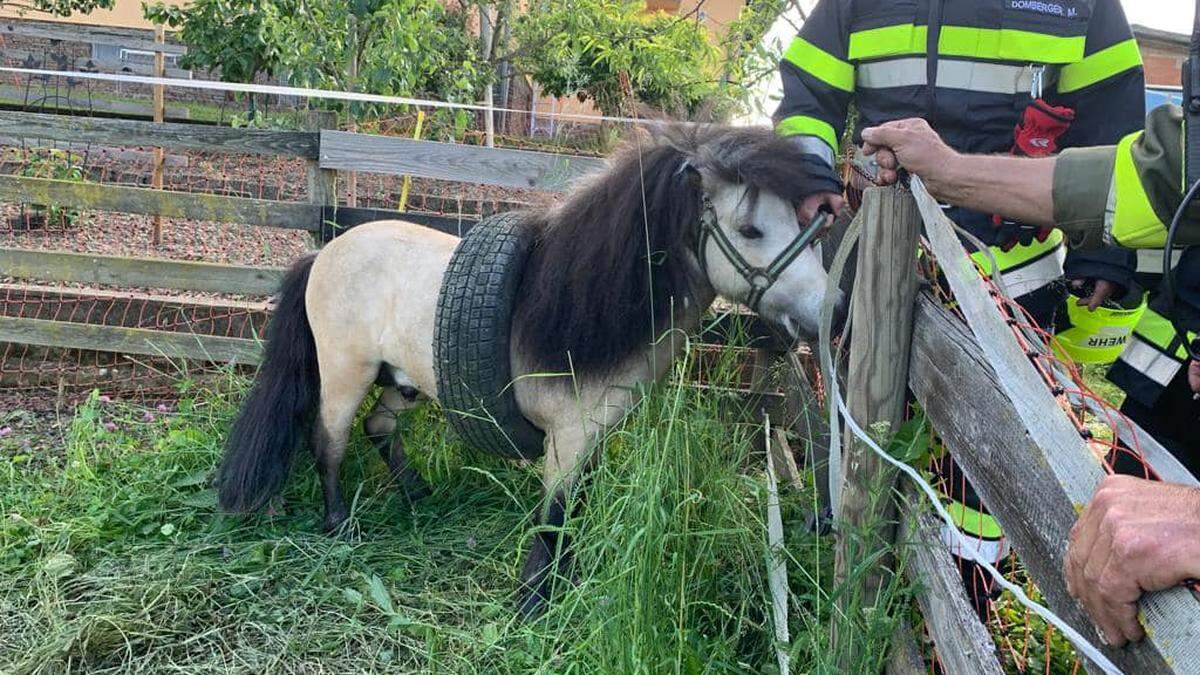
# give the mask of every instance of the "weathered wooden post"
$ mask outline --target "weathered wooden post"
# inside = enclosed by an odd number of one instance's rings
[[[918,285],[916,262],[920,216],[911,195],[897,188],[872,188],[867,190],[858,217],[863,225],[858,246],[858,262],[851,307],[849,366],[846,390],[847,405],[855,420],[865,429],[877,429],[880,443],[885,442],[902,420],[906,396],[914,304]],[[889,466],[847,430],[843,459],[840,510],[835,519],[840,529],[835,562],[835,583],[843,585],[856,567],[893,543],[896,508],[891,494],[896,478]],[[845,590],[839,598],[839,614],[846,616],[853,612],[852,599],[857,597],[865,610],[875,606],[878,594],[887,582],[888,572],[882,568],[864,575],[860,592]],[[850,638],[839,641],[835,625],[834,640],[845,670],[857,662],[855,646]]]
[[[320,168],[319,158],[314,158],[307,161],[307,178],[309,203],[323,210],[318,231],[313,233],[313,240],[318,247],[333,237],[333,229],[328,226],[323,218],[332,217],[332,213],[326,214],[330,210],[335,211],[338,204],[337,170]],[[328,111],[311,111],[308,124],[309,130],[319,134],[323,127],[334,128],[336,123],[336,114]]]
[[[165,55],[163,48],[165,41],[165,29],[161,24],[155,27],[155,39],[156,48],[154,56],[154,76],[160,78],[165,77]],[[157,83],[153,88],[153,118],[155,123],[163,123],[165,116],[165,86]],[[163,189],[164,153],[164,148],[160,146],[154,149],[154,162],[152,180],[152,187],[159,190]],[[161,245],[162,233],[162,216],[156,214],[153,218],[152,237],[152,244],[157,247]]]

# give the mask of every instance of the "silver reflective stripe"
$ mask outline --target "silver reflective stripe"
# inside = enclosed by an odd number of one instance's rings
[[[1066,247],[1060,246],[1050,254],[1046,255],[1032,263],[1002,274],[1002,279],[1011,298],[1017,298],[1052,283],[1063,276],[1063,265],[1066,255]]]
[[[1032,88],[1035,75],[1033,67],[979,62],[940,59],[938,63],[937,80],[938,88],[954,89],[996,94],[1027,94]],[[869,89],[891,88],[910,86],[924,86],[928,83],[926,59],[918,57],[859,64],[856,69],[856,86]]]
[[[995,540],[980,539],[964,532],[958,531],[962,535],[965,546],[960,546],[959,539],[953,535],[956,530],[943,522],[940,532],[942,541],[954,556],[963,559],[982,561],[995,565],[1007,557],[1011,550],[1006,537]]]
[[[1174,378],[1183,364],[1179,361],[1164,353],[1147,343],[1135,333],[1128,345],[1120,354],[1119,359],[1163,387],[1167,387]]]
[[[790,136],[792,142],[796,144],[803,152],[815,155],[819,157],[831,167],[835,165],[833,149],[823,140],[816,136],[804,135]]]
[[[1105,210],[1103,228],[1103,241],[1108,245],[1116,245],[1116,242],[1112,235],[1112,230],[1115,217],[1117,192],[1116,179],[1116,173],[1114,170],[1110,183]]]
[[[1161,276],[1164,259],[1164,251],[1161,249],[1140,249],[1136,250],[1137,260],[1136,272],[1146,274],[1157,274]],[[1177,249],[1172,252],[1172,257],[1171,268],[1178,266],[1183,250]]]
[[[992,63],[946,60],[942,59],[938,63],[937,86],[941,88],[958,89],[985,93],[1008,94],[1027,94],[1032,88],[1034,73],[1032,66],[1017,66]]]
[[[890,88],[910,86],[923,86],[927,84],[926,58],[905,58],[878,62],[859,64],[856,68],[856,86],[860,88]]]

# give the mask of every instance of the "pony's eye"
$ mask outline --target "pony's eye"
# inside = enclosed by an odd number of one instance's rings
[[[747,239],[757,239],[762,238],[763,234],[756,226],[747,224],[740,227],[738,231],[741,236]]]

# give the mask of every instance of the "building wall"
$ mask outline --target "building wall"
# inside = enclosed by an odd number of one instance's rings
[[[22,18],[69,23],[115,27],[151,29],[155,26],[143,17],[142,0],[116,0],[112,10],[96,10],[88,14],[75,14],[65,18],[32,11],[22,12],[10,7],[0,8],[0,17],[9,18]],[[188,0],[162,0],[166,5],[186,5]],[[153,3],[159,0],[148,0]]]
[[[1147,85],[1158,86],[1179,86],[1181,81],[1181,68],[1186,55],[1186,48],[1179,46],[1147,41],[1139,42],[1143,59]]]

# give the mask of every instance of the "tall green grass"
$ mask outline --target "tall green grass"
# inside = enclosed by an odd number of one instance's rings
[[[233,377],[205,390],[193,390],[168,414],[92,399],[78,410],[54,455],[29,456],[16,438],[0,439],[0,672],[463,672],[774,672],[775,657],[766,574],[764,459],[755,441],[759,423],[732,397],[679,384],[686,359],[671,382],[657,387],[608,438],[596,466],[575,494],[576,514],[566,525],[576,544],[574,580],[561,580],[556,600],[543,618],[526,624],[515,620],[517,575],[541,496],[537,469],[480,456],[461,447],[447,431],[435,405],[410,412],[401,427],[435,493],[417,504],[397,496],[377,455],[356,430],[342,477],[354,510],[346,536],[332,539],[320,533],[318,484],[304,460],[272,514],[236,519],[218,514],[209,480],[245,382]],[[832,544],[809,535],[804,527],[813,497],[811,491],[785,489],[781,495],[790,583],[793,671],[831,672],[837,660],[829,641],[834,622],[858,656],[852,671],[879,670],[905,588],[888,586],[881,610],[842,617],[832,611]],[[717,371],[732,379],[732,352]]]

